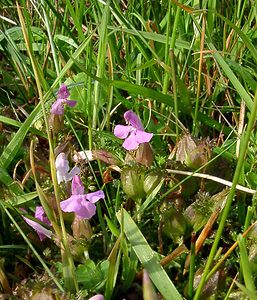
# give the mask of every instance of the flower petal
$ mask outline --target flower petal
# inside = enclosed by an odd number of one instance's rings
[[[72,183],[72,195],[83,195],[84,193],[84,186],[81,179],[79,175],[75,175],[73,178]]]
[[[51,223],[48,218],[45,214],[45,212],[42,206],[37,206],[36,209],[34,217],[44,223],[48,225],[51,225]]]
[[[144,131],[144,128],[141,121],[137,115],[131,110],[124,112],[124,118],[130,125],[136,129]]]
[[[57,98],[58,99],[67,99],[70,95],[70,94],[66,85],[64,84],[62,84],[58,91]]]
[[[128,138],[124,141],[123,146],[126,150],[130,151],[132,150],[136,150],[138,147],[140,143],[137,141],[135,132],[132,132]]]
[[[135,138],[136,140],[139,144],[148,142],[152,139],[153,135],[152,133],[148,133],[140,130],[137,130],[135,133]]]
[[[66,154],[63,152],[61,152],[61,154],[60,152],[56,158],[55,164],[56,168],[57,169],[61,170],[65,172],[68,172],[69,168],[69,164],[67,158],[66,159]]]
[[[41,242],[42,241],[46,238],[45,237],[51,238],[52,234],[53,233],[49,230],[48,230],[45,228],[40,224],[28,218],[24,217],[23,218],[29,226],[31,226],[37,233]]]
[[[66,177],[66,181],[69,181],[73,179],[76,174],[77,176],[80,172],[80,168],[76,166],[74,166],[69,173],[67,173]]]
[[[52,105],[50,112],[53,114],[58,115],[63,115],[64,113],[64,109],[63,100],[61,99],[57,99]]]
[[[85,197],[81,195],[72,195],[71,197],[66,200],[60,202],[60,206],[62,210],[62,211],[67,212],[76,212],[80,211],[81,207],[81,200]]]
[[[67,182],[67,181],[71,179],[67,179],[67,177],[69,169],[69,163],[66,157],[65,153],[61,152],[56,158],[55,164],[57,173],[57,177],[58,183],[59,184],[63,181]]]
[[[133,129],[133,127],[132,126],[116,125],[114,129],[114,135],[119,138],[123,139],[127,138],[127,137],[129,134]]]
[[[90,202],[85,199],[81,202],[81,208],[80,210],[76,212],[76,215],[81,218],[89,219],[93,217],[94,216],[96,211],[96,205]]]
[[[65,102],[68,106],[72,107],[76,106],[77,102],[76,100],[66,100]]]
[[[43,222],[43,218],[45,213],[43,208],[42,206],[38,206],[36,207],[35,216],[34,214],[35,218],[36,218],[41,221]]]
[[[102,190],[98,190],[98,191],[86,194],[86,199],[92,203],[94,203],[100,200],[100,199],[104,199],[105,197],[104,192]]]

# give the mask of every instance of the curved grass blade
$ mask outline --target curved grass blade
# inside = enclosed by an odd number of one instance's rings
[[[254,292],[248,289],[242,284],[237,281],[235,281],[235,283],[243,293],[249,297],[249,299],[253,300],[257,300],[257,297],[256,292]]]
[[[130,242],[136,254],[143,266],[146,270],[153,283],[165,299],[170,300],[170,299],[177,300],[182,300],[182,297],[177,290],[165,271],[161,265],[155,253],[149,245],[139,229],[133,220],[125,209],[121,209],[123,210],[117,213],[117,217],[120,224],[123,224],[124,230],[126,236]],[[121,219],[123,215],[123,220]]]
[[[112,26],[108,26],[108,28],[113,30],[113,32],[123,32],[127,33],[131,35],[137,35],[138,32],[144,39],[149,40],[150,40],[164,44],[166,43],[166,37],[165,35],[153,32],[147,32],[138,30],[136,33],[133,29],[124,28],[116,27]],[[194,46],[192,47],[189,42],[183,40],[178,38],[177,40],[176,38],[175,44],[176,48],[182,49],[191,50],[191,49],[196,51],[198,47]],[[171,38],[169,38],[169,43],[171,42]]]
[[[206,33],[205,39],[209,49],[213,52],[213,57],[214,57],[229,79],[237,92],[244,101],[245,101],[246,105],[251,112],[253,108],[253,102],[251,97],[233,72],[225,60],[222,56],[218,51],[212,42],[211,37],[207,34]],[[200,33],[201,33],[201,29],[195,18],[192,15],[192,17],[197,28]]]
[[[22,123],[18,121],[7,117],[1,116],[0,117],[0,122],[16,127],[20,128],[22,125]],[[46,138],[46,134],[45,134],[41,131],[35,128],[31,127],[30,126],[29,131],[32,133],[42,137]]]
[[[230,26],[230,27],[234,29],[234,30],[242,40],[247,48],[248,48],[252,55],[255,61],[257,62],[257,50],[255,46],[251,43],[251,41],[244,32],[239,29],[235,24],[225,17],[221,15],[218,13],[215,14]]]
[[[41,104],[39,103],[31,113],[16,133],[13,137],[12,139],[2,153],[0,157],[0,166],[7,168],[10,164],[14,158],[19,149],[20,148],[23,141],[26,136],[28,131],[35,121],[37,116],[39,115]]]
[[[5,168],[0,167],[0,182],[1,182],[8,187],[9,191],[13,193],[15,195],[21,195],[23,194],[23,190],[21,188],[12,178],[5,169]]]
[[[106,284],[105,297],[106,300],[110,300],[112,297],[113,291],[115,286],[118,273],[118,271],[120,263],[120,254],[121,254],[120,250],[121,234],[120,236],[117,240],[108,258],[109,262],[110,262]]]

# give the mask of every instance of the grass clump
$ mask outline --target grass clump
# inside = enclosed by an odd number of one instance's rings
[[[0,252],[0,275],[1,293],[12,299],[28,299],[32,297],[55,297],[62,299],[115,299],[208,299],[256,299],[256,250],[254,246],[254,233],[256,229],[256,139],[255,124],[257,104],[256,45],[256,6],[254,2],[242,1],[228,3],[224,1],[90,1],[82,2],[42,0],[38,2],[21,0],[14,3],[4,0],[1,11],[0,53],[1,57],[0,120],[0,197],[1,201]]]

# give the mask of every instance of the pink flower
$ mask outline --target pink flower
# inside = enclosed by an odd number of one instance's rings
[[[140,120],[136,114],[132,111],[130,110],[126,112],[125,111],[124,118],[129,125],[125,126],[123,125],[119,125],[115,126],[114,131],[114,135],[119,138],[124,139],[125,139],[123,146],[126,150],[132,151],[130,150],[136,150],[140,144],[149,142],[152,139],[153,135],[152,133],[148,133],[144,131],[144,128]]]
[[[75,167],[72,168],[70,172],[69,171],[69,163],[66,157],[66,154],[62,152],[56,157],[56,159],[55,164],[56,168],[58,184],[59,184],[64,181],[65,182],[70,181],[75,175],[80,173],[80,168],[75,166]]]
[[[57,99],[53,104],[50,111],[51,111],[52,114],[61,115],[65,114],[64,113],[64,104],[69,105],[67,106],[74,107],[77,103],[78,102],[74,100],[70,100],[66,99],[70,96],[70,94],[65,84],[62,84],[58,91],[57,98]]]
[[[90,300],[104,300],[104,296],[100,294],[98,294],[94,296],[89,299]]]
[[[49,230],[44,227],[40,224],[26,217],[23,217],[23,218],[29,226],[31,226],[37,233],[39,237],[40,241],[43,241],[46,237],[51,238],[52,234],[52,231]],[[52,225],[51,224],[45,213],[42,206],[37,206],[36,209],[34,217],[40,221],[48,225]]]
[[[84,194],[84,187],[82,182],[80,176],[76,175],[73,177],[72,184],[72,193],[71,197],[66,200],[65,200],[60,203],[61,209],[65,212],[73,212],[80,218],[91,219],[89,218],[93,217],[96,211],[96,207],[94,203],[95,203],[101,199],[104,199],[104,192],[101,190],[92,193]]]

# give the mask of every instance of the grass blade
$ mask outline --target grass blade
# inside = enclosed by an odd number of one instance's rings
[[[239,246],[240,252],[240,258],[243,276],[246,287],[249,291],[254,292],[256,291],[251,270],[250,263],[249,263],[247,251],[245,242],[245,238],[243,238],[241,234],[238,237]],[[257,294],[256,297],[257,299]]]
[[[170,300],[170,299],[177,300],[182,300],[181,296],[178,292],[174,285],[163,268],[160,264],[157,257],[155,253],[152,249],[147,242],[139,229],[126,210],[122,209],[122,211],[117,213],[117,217],[120,223],[123,223],[124,229],[125,234],[132,246],[141,263],[148,273],[149,276],[156,287],[165,299]],[[121,216],[125,219],[123,221]]]

